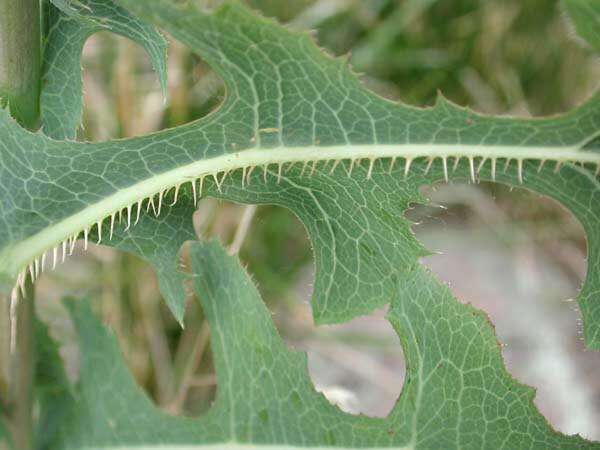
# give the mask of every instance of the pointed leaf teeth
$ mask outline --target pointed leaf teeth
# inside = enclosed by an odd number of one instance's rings
[[[288,166],[285,170],[285,173],[289,173],[292,168],[296,165],[297,161],[292,161],[290,162],[289,162]]]
[[[19,273],[19,275],[17,279],[17,284],[19,287],[22,295],[24,296],[26,295],[25,286],[25,280],[27,275],[26,270],[23,270],[23,271]]]
[[[367,175],[367,179],[370,180],[372,175],[373,167],[375,160],[375,158],[371,158],[369,161],[369,166]]]
[[[430,157],[426,160],[428,161],[426,166],[424,174],[425,172],[426,176],[429,172],[432,166],[434,159],[433,157]]]
[[[73,254],[75,247],[76,240],[78,236],[79,232],[77,235],[71,236],[70,240],[69,251],[69,256],[71,256]]]
[[[405,162],[404,175],[405,178],[407,178],[409,173],[412,162],[412,160],[411,158],[407,158]]]
[[[479,174],[484,166],[487,160],[487,158],[486,157],[482,157],[481,160],[478,165],[476,171],[477,174]]]
[[[350,159],[349,162],[349,166],[347,170],[347,174],[348,178],[350,178],[352,174],[353,170],[354,162],[355,164],[355,159]]]
[[[469,157],[468,159],[469,163],[469,167],[470,177],[472,183],[476,183],[476,179],[474,165],[474,159],[473,157]]]
[[[197,205],[198,201],[197,193],[196,180],[194,179],[190,181],[192,189],[193,197],[193,201],[195,206]]]
[[[334,160],[333,164],[329,172],[329,175],[333,175],[341,160],[337,159],[339,160]]]
[[[115,213],[112,213],[110,217],[110,227],[109,236],[109,240],[112,240],[114,231],[115,219]],[[139,214],[139,208],[138,210],[138,216]],[[141,207],[141,203],[140,201],[140,205]]]
[[[523,184],[523,161],[522,159],[518,159],[517,161],[518,179],[520,184]]]
[[[444,172],[444,180],[445,180],[447,184],[449,180],[448,171],[448,159],[446,156],[442,156],[442,164]]]
[[[315,174],[317,166],[319,162],[319,160],[314,160],[312,166],[310,174],[311,178]]]
[[[179,190],[180,188],[180,184],[178,184],[175,186],[173,202],[169,205],[171,206],[173,206],[177,203]]]
[[[212,176],[214,183],[214,184],[217,188],[218,191],[221,192],[220,185],[218,178],[218,173],[214,173],[210,176]],[[197,204],[197,201],[194,202]]]
[[[554,172],[556,174],[560,171],[562,164],[562,162],[558,161],[557,161],[555,165]]]
[[[303,165],[301,170],[300,177],[303,177],[307,166],[308,166],[309,162],[308,160],[307,160],[303,162]]]
[[[203,189],[204,182],[205,176],[201,176],[199,180],[199,194],[200,198],[202,197]],[[197,203],[195,203],[194,207],[198,206],[197,205]]]
[[[127,225],[124,230],[124,231],[128,231],[131,225],[132,206],[133,205],[129,205],[127,208]]]
[[[248,170],[247,179],[246,183],[249,187],[250,184],[252,173],[256,167],[257,166],[250,166],[250,168]]]
[[[457,169],[461,159],[461,156],[455,156],[453,165],[452,172],[455,172]]]
[[[157,218],[160,214],[162,207],[163,191],[160,191],[158,195],[158,207],[156,211],[155,210],[155,215]]]
[[[272,174],[279,184],[284,172],[289,171],[298,161],[303,163],[300,175],[314,176],[323,161],[322,172],[333,175],[341,162],[346,169],[348,176],[352,176],[354,165],[360,166],[364,170],[363,158],[369,161],[365,176],[369,180],[374,177],[375,163],[380,159],[389,159],[389,173],[393,173],[397,158],[405,159],[404,173],[405,179],[409,175],[413,162],[419,160],[425,160],[423,173],[427,174],[431,171],[437,157],[441,159],[444,181],[450,182],[448,158],[454,158],[452,171],[456,171],[462,158],[467,157],[470,178],[471,182],[476,182],[488,159],[491,159],[491,179],[496,182],[496,166],[499,159],[504,159],[504,172],[508,171],[512,159],[516,160],[516,177],[521,185],[525,182],[524,161],[538,159],[534,157],[511,157],[480,154],[471,154],[466,151],[462,154],[450,154],[418,146],[413,156],[401,155],[391,155],[373,156],[365,151],[365,156],[336,158],[327,153],[318,158],[286,161],[275,158],[273,162],[261,163],[264,181],[268,183],[269,165],[277,164],[277,172]],[[110,227],[109,240],[113,238],[116,213],[121,223],[124,219],[122,214],[126,213],[126,223],[123,231],[128,231],[132,225],[133,208],[137,203],[136,216],[133,225],[139,224],[144,199],[148,201],[145,209],[148,213],[151,207],[154,215],[158,217],[162,211],[163,201],[171,190],[173,190],[173,200],[168,207],[176,204],[182,183],[180,182],[160,190],[125,207],[110,215]],[[195,205],[202,195],[203,181],[206,176],[212,176],[216,187],[220,194],[228,175],[232,173],[241,173],[242,187],[248,186],[256,164],[247,165],[242,163],[238,166],[207,174],[202,174],[199,178],[193,177],[191,181]],[[572,159],[575,153],[567,151],[555,157],[555,172],[559,171],[563,163],[568,162],[581,167],[597,177],[600,173],[600,164],[594,154],[582,153],[581,159]],[[73,254],[74,246],[79,234],[83,233],[85,250],[88,245],[90,231],[94,225],[97,231],[97,244],[101,244],[103,237],[103,218],[82,229],[57,245],[63,247],[63,253],[66,253],[66,246],[69,245],[69,255]],[[545,163],[553,158],[544,158],[539,160],[538,173],[542,170]],[[321,147],[318,151],[322,152],[329,147]],[[45,251],[54,251],[52,246]],[[198,179],[200,184],[200,193],[197,185]],[[39,276],[40,268],[34,276]],[[155,202],[155,196],[158,203],[158,207]],[[403,152],[401,146],[398,151]],[[39,259],[44,253],[40,253]]]
[[[224,171],[222,177],[220,181],[219,182],[217,177],[215,177],[215,181],[217,182],[217,188],[219,192],[222,192],[221,189],[222,186],[225,181],[226,178],[229,173],[229,171]]]
[[[537,173],[540,173],[542,170],[545,164],[546,160],[544,159],[542,159],[539,164],[538,168],[537,169]]]
[[[16,352],[17,321],[17,308],[19,300],[18,290],[14,287],[11,292],[10,301],[9,312],[10,328],[9,347],[9,351],[10,355],[14,355]]]
[[[392,174],[397,157],[392,157],[391,160],[388,174]]]

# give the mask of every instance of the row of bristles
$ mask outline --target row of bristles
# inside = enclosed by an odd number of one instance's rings
[[[98,245],[102,242],[103,234],[103,222],[110,219],[109,240],[112,240],[116,221],[121,224],[125,215],[126,225],[123,231],[127,231],[132,225],[133,206],[137,205],[134,226],[139,222],[144,201],[148,201],[146,207],[146,213],[152,211],[158,217],[161,212],[164,200],[170,191],[174,189],[173,200],[168,206],[173,206],[177,203],[182,183],[168,188],[158,193],[140,200],[108,216],[89,227],[68,238],[56,247],[44,253],[33,261],[18,275],[17,286],[23,290],[25,279],[28,273],[32,281],[36,280],[45,269],[48,254],[52,254],[52,270],[54,270],[59,262],[64,262],[67,256],[73,253],[76,243],[83,231],[83,248],[87,250],[90,232],[95,225]],[[423,157],[427,162],[423,173],[428,174],[436,158],[441,159],[444,179],[449,182],[449,174],[448,159],[454,158],[451,170],[455,172],[462,158],[467,158],[468,162],[471,181],[475,183],[480,172],[489,159],[491,163],[491,179],[496,180],[496,174],[497,158],[481,158],[476,166],[476,157],[441,157]],[[189,181],[195,206],[202,195],[204,180],[207,176],[213,177],[215,185],[220,192],[226,178],[232,171],[223,171],[220,179],[217,173],[203,176]],[[371,179],[376,158],[349,159],[349,164],[346,168],[347,175],[351,177],[354,167],[361,166],[364,159],[369,160],[366,178]],[[271,163],[263,166],[265,183],[269,173],[276,176],[278,184],[281,180],[285,163]],[[310,177],[314,175],[320,162],[324,161],[324,165],[319,170],[325,169],[332,160],[316,160],[304,162],[299,176],[304,176],[308,168]],[[257,166],[239,168],[242,172],[242,186],[249,185],[252,173]],[[523,159],[517,159],[517,175],[519,182],[523,183]],[[406,158],[403,172],[407,177],[416,158]],[[390,162],[388,173],[392,174],[398,157],[393,157]],[[333,164],[328,173],[332,175],[342,160],[333,160]],[[503,172],[507,172],[512,159],[505,158]],[[542,159],[536,171],[541,171],[546,161]],[[277,172],[271,172],[268,166],[277,164]],[[555,173],[559,170],[563,162],[557,161],[555,167]],[[296,163],[290,162],[284,173],[287,173]],[[596,177],[600,172],[600,163],[595,168]]]

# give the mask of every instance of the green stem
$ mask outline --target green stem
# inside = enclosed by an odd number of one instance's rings
[[[8,103],[12,116],[24,127],[33,130],[38,127],[40,107],[39,102],[41,81],[41,23],[40,0],[0,0],[0,105]],[[19,294],[15,317],[10,320],[16,320],[15,335],[9,338],[15,339],[14,349],[7,358],[9,365],[8,373],[2,374],[9,379],[3,383],[7,389],[4,421],[8,423],[12,438],[14,448],[21,450],[31,450],[34,444],[33,429],[33,394],[36,358],[35,353],[35,334],[34,290],[31,281],[27,279],[23,295]],[[4,327],[0,331],[5,336],[12,333]]]
[[[0,0],[0,96],[4,102],[8,102],[12,114],[21,125],[30,129],[36,128],[39,120],[39,107],[41,68],[40,0]]]
[[[16,311],[16,335],[12,337],[15,341],[15,349],[11,356],[11,364],[9,374],[8,408],[10,427],[12,434],[14,448],[21,450],[29,450],[33,448],[33,408],[34,398],[33,394],[36,358],[35,353],[35,337],[34,333],[35,325],[34,296],[33,284],[28,277],[25,286],[25,295],[19,295]]]

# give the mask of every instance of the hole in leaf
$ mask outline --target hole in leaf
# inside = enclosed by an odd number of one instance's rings
[[[79,375],[79,341],[67,311],[61,304],[61,300],[67,294],[78,301],[91,301],[94,312],[112,331],[117,339],[126,364],[136,382],[147,394],[156,406],[173,415],[198,416],[207,411],[215,397],[216,384],[209,345],[208,331],[201,309],[193,302],[189,302],[185,319],[186,328],[182,330],[168,309],[159,292],[156,275],[150,265],[136,257],[109,247],[92,245],[84,253],[82,242],[78,242],[73,255],[53,271],[46,273],[36,284],[36,291],[39,296],[36,306],[39,315],[48,325],[61,346],[60,350],[70,379],[75,382]]]
[[[412,228],[421,242],[429,249],[440,253],[425,258],[422,262],[434,272],[441,281],[448,283],[456,297],[487,312],[494,324],[508,371],[520,381],[537,389],[535,404],[554,427],[565,434],[579,433],[589,439],[600,439],[600,385],[596,382],[600,371],[600,352],[586,351],[582,341],[580,313],[574,300],[585,277],[586,265],[586,248],[584,231],[578,221],[564,208],[552,200],[521,189],[512,190],[505,186],[483,183],[477,186],[454,184],[426,188],[426,196],[435,204],[445,206],[419,206],[409,212],[410,218],[420,224]]]
[[[403,354],[398,336],[390,324],[385,318],[386,309],[379,310],[368,316],[363,316],[339,325],[324,325],[316,327],[313,322],[310,305],[306,302],[296,305],[294,314],[289,317],[282,329],[286,330],[287,341],[293,349],[307,352],[309,373],[316,390],[322,392],[329,401],[347,413],[362,414],[373,417],[386,417],[394,406],[401,392],[405,375],[405,366]]]
[[[313,264],[313,257],[310,243],[304,226],[296,216],[287,209],[273,206],[259,206],[254,218],[249,232],[240,253],[241,260],[248,265],[248,269],[254,279],[264,301],[274,312],[293,315],[293,311],[286,311],[287,305],[294,305],[301,300],[310,299],[310,292],[306,292],[301,285],[306,270],[312,270]],[[279,330],[285,334],[286,330]]]
[[[247,262],[249,271],[253,276],[265,302],[271,310],[279,332],[293,350],[307,352],[309,374],[317,390],[323,392],[330,402],[347,412],[355,414],[361,413],[375,417],[385,417],[393,407],[402,389],[405,368],[403,355],[398,336],[384,316],[384,310],[335,326],[314,326],[310,302],[314,277],[314,264],[309,240],[303,225],[288,209],[270,206],[260,206],[256,214],[251,231],[252,238],[246,241],[241,253],[242,261]]]
[[[178,42],[169,37],[167,77],[168,89],[166,103],[157,75],[145,50],[130,40],[112,33],[100,32],[90,37],[85,44],[82,56],[84,95],[83,125],[79,136],[88,141],[104,141],[116,138],[138,136],[190,122],[204,116],[218,108],[224,98],[224,86],[222,81],[206,63]]]

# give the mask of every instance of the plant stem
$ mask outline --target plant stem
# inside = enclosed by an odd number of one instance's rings
[[[0,0],[0,103],[8,104],[12,115],[22,126],[34,130],[39,125],[41,73],[41,23],[40,0]],[[11,336],[15,341],[15,349],[8,357],[9,365],[7,385],[7,403],[5,407],[8,416],[4,420],[9,422],[14,448],[21,450],[29,450],[33,448],[33,392],[35,373],[35,339],[34,330],[35,320],[33,283],[27,278],[24,295],[19,294],[16,312],[16,336]],[[0,329],[0,333],[10,333],[9,329]]]
[[[8,409],[13,439],[14,447],[20,450],[29,450],[33,448],[33,404],[34,398],[33,394],[36,358],[35,353],[35,338],[34,333],[35,325],[34,296],[33,284],[28,277],[25,287],[25,296],[19,295],[16,317],[17,323],[15,340],[15,350],[11,357],[11,363],[9,375]]]
[[[10,341],[10,323],[9,319],[10,315],[10,303],[7,301],[2,302],[0,299],[0,427],[9,428],[10,424],[8,421],[8,387],[10,360],[9,355]],[[7,448],[8,443],[3,441],[0,437],[0,450]]]
[[[39,120],[39,106],[41,67],[40,0],[0,0],[0,95],[4,102],[8,101],[11,113],[22,126],[29,128],[36,128]]]

